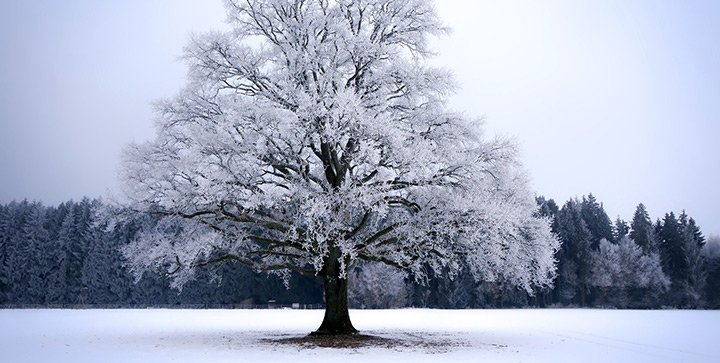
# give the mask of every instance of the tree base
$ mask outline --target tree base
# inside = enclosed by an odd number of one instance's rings
[[[402,340],[393,339],[357,333],[358,334],[332,335],[308,335],[300,337],[294,337],[275,339],[265,339],[266,342],[278,344],[288,345],[301,348],[330,348],[353,349],[368,347],[390,348],[401,347],[412,347],[417,345],[413,342],[406,342]]]
[[[310,333],[309,336],[313,337],[326,336],[354,336],[359,335],[359,331],[353,327],[340,329],[325,329],[321,328],[317,330]]]

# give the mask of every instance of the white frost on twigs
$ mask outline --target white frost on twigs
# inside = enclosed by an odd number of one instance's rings
[[[559,246],[546,221],[533,215],[536,208],[512,142],[502,139],[487,140],[480,131],[479,123],[446,109],[445,99],[455,86],[448,72],[427,65],[427,36],[445,33],[429,0],[304,0],[227,0],[227,9],[234,31],[197,36],[187,48],[185,59],[189,66],[188,85],[174,98],[158,102],[157,136],[153,141],[128,146],[123,159],[123,178],[130,209],[152,212],[164,218],[160,226],[144,232],[124,253],[138,276],[150,268],[172,274],[178,287],[192,277],[192,268],[228,260],[243,262],[260,270],[313,272],[322,275],[331,259],[338,259],[342,278],[357,260],[375,261],[408,270],[421,279],[427,265],[438,270],[465,262],[476,278],[488,281],[503,277],[529,290],[530,286],[548,284],[554,273],[554,253]]]

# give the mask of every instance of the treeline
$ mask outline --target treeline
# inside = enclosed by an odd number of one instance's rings
[[[149,216],[140,216],[109,231],[105,226],[93,220],[93,210],[101,206],[101,201],[84,199],[79,202],[65,202],[54,208],[24,201],[0,205],[0,305],[33,306],[97,305],[110,306],[163,306],[167,305],[206,306],[242,304],[266,304],[270,300],[276,300],[278,304],[297,303],[309,304],[322,302],[322,288],[313,278],[291,275],[289,289],[276,277],[258,274],[243,265],[227,264],[218,267],[217,271],[200,271],[197,280],[188,284],[179,292],[170,288],[168,277],[147,273],[137,283],[124,267],[119,247],[129,243],[142,228],[151,226],[157,221]]]
[[[416,307],[452,308],[579,306],[584,307],[648,308],[720,308],[720,241],[707,241],[694,220],[683,212],[678,215],[671,212],[653,222],[644,205],[640,204],[629,222],[619,219],[612,222],[596,198],[589,196],[567,201],[561,208],[552,199],[538,198],[538,213],[550,219],[562,245],[556,256],[558,267],[554,286],[529,293],[502,282],[475,282],[468,272],[432,276],[421,283],[403,273],[382,265],[366,264],[355,268],[350,281],[350,301],[352,306],[369,308]],[[94,220],[93,211],[103,206],[100,201],[85,199],[49,207],[25,201],[0,205],[0,305],[23,306],[97,305],[102,306],[225,306],[239,304],[267,304],[271,299],[280,304],[322,304],[322,285],[318,278],[291,274],[288,287],[277,277],[257,273],[240,264],[228,263],[211,270],[200,270],[197,280],[187,284],[179,292],[170,288],[166,276],[147,273],[136,283],[124,266],[119,248],[130,242],[138,231],[153,226],[156,221],[153,217],[141,215],[112,229]]]
[[[461,273],[453,279],[438,277],[429,280],[429,288],[405,280],[407,301],[395,301],[396,304],[451,308],[508,307],[568,307],[656,308],[720,308],[720,240],[707,241],[696,222],[683,211],[679,214],[669,212],[653,223],[644,204],[639,204],[629,222],[619,218],[612,222],[599,201],[592,194],[578,199],[571,199],[560,208],[553,199],[537,198],[539,214],[551,219],[553,232],[561,239],[561,249],[556,253],[557,267],[553,288],[538,289],[531,294],[500,282],[475,282],[468,273]]]

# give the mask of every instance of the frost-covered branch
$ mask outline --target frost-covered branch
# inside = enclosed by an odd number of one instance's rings
[[[187,86],[176,97],[159,102],[156,139],[126,148],[122,173],[129,208],[162,216],[162,222],[124,250],[132,270],[139,275],[149,269],[171,272],[178,287],[193,277],[192,269],[233,260],[257,269],[279,272],[291,270],[344,277],[357,260],[369,260],[409,270],[421,279],[427,267],[440,271],[456,265],[461,258],[477,279],[492,280],[502,277],[529,289],[531,285],[549,283],[554,272],[553,254],[559,244],[550,232],[547,221],[534,217],[535,203],[517,159],[517,149],[511,141],[483,137],[480,123],[448,110],[444,101],[455,86],[448,72],[429,66],[428,37],[445,33],[430,0],[226,0],[231,31],[197,36],[185,50],[189,69]]]

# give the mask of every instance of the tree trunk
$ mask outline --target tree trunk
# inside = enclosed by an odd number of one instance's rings
[[[347,278],[340,278],[340,264],[338,260],[340,254],[339,250],[333,249],[325,262],[323,277],[324,281],[325,305],[325,313],[323,321],[321,325],[312,335],[338,335],[353,334],[357,333],[350,320],[348,306],[348,282]]]

